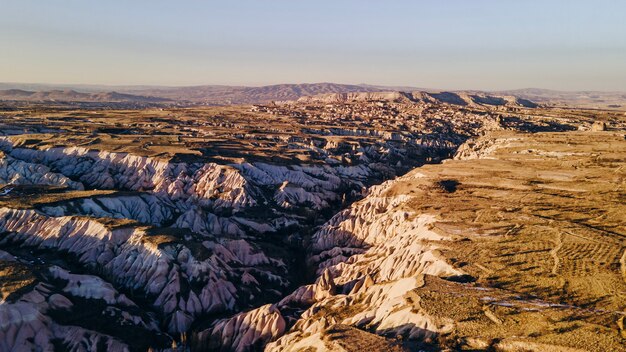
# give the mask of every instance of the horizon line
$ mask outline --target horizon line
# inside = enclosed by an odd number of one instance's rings
[[[325,81],[323,82],[311,82],[260,84],[261,85],[252,84],[248,85],[234,84],[213,84],[209,83],[203,84],[178,85],[156,84],[135,84],[83,83],[53,83],[31,82],[8,82],[0,81],[0,85],[30,85],[51,86],[53,89],[55,86],[73,88],[84,87],[137,88],[155,88],[159,89],[168,88],[173,88],[220,87],[243,88],[256,88],[285,85],[306,85],[329,84],[370,87],[381,88],[390,88],[390,91],[399,91],[391,88],[411,88],[411,91],[437,91],[442,92],[446,91],[457,92],[469,92],[473,91],[488,92],[501,92],[531,90],[540,90],[556,92],[565,92],[572,93],[581,92],[616,93],[626,93],[626,90],[596,90],[590,89],[567,90],[547,88],[533,87],[498,89],[478,89],[474,88],[470,89],[426,88],[402,84],[392,85],[364,83],[341,83]],[[19,88],[8,88],[1,90],[15,89]]]

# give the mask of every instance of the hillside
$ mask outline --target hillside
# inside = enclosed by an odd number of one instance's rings
[[[187,87],[157,88],[151,89],[131,90],[132,93],[137,94],[155,96],[179,101],[183,100],[197,103],[220,104],[240,104],[261,103],[276,100],[295,100],[301,97],[320,94],[335,93],[366,92],[370,92],[381,91],[382,89],[374,87],[366,87],[358,85],[351,85],[331,83],[305,83],[303,84],[282,84],[257,87],[229,86],[218,86],[214,85]]]
[[[167,102],[167,99],[157,97],[137,95],[114,92],[96,92],[90,93],[80,92],[73,90],[28,91],[19,89],[10,89],[6,90],[0,90],[0,100],[9,101],[19,101],[42,102],[48,101],[61,102],[129,102],[152,103],[160,103]]]
[[[529,100],[520,98],[513,96],[499,96],[480,93],[470,94],[462,92],[438,92],[414,91],[412,92],[369,92],[339,93],[323,94],[303,97],[298,100],[301,102],[326,102],[330,103],[354,101],[369,101],[373,100],[403,102],[425,103],[438,104],[445,103],[454,105],[465,106],[487,105],[492,106],[513,106],[534,108],[539,105]]]
[[[455,158],[441,165],[428,165],[370,190],[368,196],[332,218],[313,237],[308,259],[319,275],[316,284],[299,288],[276,305],[244,313],[232,319],[217,323],[216,327],[230,326],[233,321],[253,321],[262,317],[292,321],[291,306],[307,307],[287,331],[274,332],[276,340],[266,347],[266,351],[299,351],[307,347],[312,351],[358,351],[368,345],[377,351],[624,351],[624,237],[625,231],[623,194],[618,191],[624,184],[624,133],[589,132],[521,134],[508,132],[493,133],[464,145]],[[249,336],[249,330],[262,328],[259,323],[241,326],[234,336]],[[213,335],[229,342],[227,337],[214,330]]]

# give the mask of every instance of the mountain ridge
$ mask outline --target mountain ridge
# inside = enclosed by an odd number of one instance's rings
[[[0,90],[0,100],[17,101],[53,101],[76,102],[131,102],[154,103],[161,103],[169,101],[163,98],[122,93],[113,91],[105,92],[85,93],[70,89],[66,90],[32,91],[17,89],[9,89],[5,90]]]
[[[501,95],[491,95],[483,93],[469,94],[462,92],[453,92],[443,91],[439,92],[419,91],[404,92],[392,91],[388,92],[370,92],[338,93],[324,94],[299,98],[297,102],[324,102],[331,103],[353,101],[364,101],[373,100],[403,102],[439,103],[445,103],[454,105],[467,106],[487,105],[496,106],[512,106],[533,108],[539,105],[527,99],[523,99],[515,96]]]
[[[109,86],[87,85],[56,85],[9,83],[0,83],[0,100],[30,101],[107,102],[176,103],[192,105],[218,105],[267,103],[273,101],[287,101],[324,94],[337,94],[387,92],[424,92],[432,97],[440,94],[439,98],[447,98],[468,96],[489,97],[511,97],[540,104],[559,106],[571,106],[585,108],[599,108],[626,109],[626,92],[576,91],[564,91],[536,88],[527,88],[491,91],[477,90],[448,90],[399,86],[387,86],[363,84],[342,84],[327,82],[316,83],[279,84],[260,86],[200,85],[190,86]],[[465,98],[457,99],[456,103],[461,103]]]

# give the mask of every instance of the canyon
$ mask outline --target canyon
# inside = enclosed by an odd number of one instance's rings
[[[549,107],[511,96],[367,92],[337,93],[331,89],[324,94],[253,105],[111,109],[14,103],[0,113],[0,350],[223,351],[491,350],[590,351],[623,350],[626,264],[624,207],[626,166],[626,120],[622,112]]]

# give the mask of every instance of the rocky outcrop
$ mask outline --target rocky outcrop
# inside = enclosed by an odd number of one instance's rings
[[[67,217],[49,217],[41,215],[32,210],[12,210],[0,208],[0,231],[7,233],[0,242],[3,246],[9,244],[53,252],[65,253],[92,272],[102,274],[117,286],[145,296],[152,304],[153,308],[165,315],[164,330],[173,333],[187,332],[195,316],[232,310],[237,306],[238,294],[260,291],[259,282],[271,281],[279,287],[287,284],[278,275],[259,269],[259,265],[265,265],[284,270],[284,265],[280,260],[268,258],[262,252],[257,252],[245,241],[203,242],[202,246],[212,254],[207,259],[200,259],[188,248],[173,238],[156,234],[151,235],[140,229],[124,227],[112,230],[95,220]],[[245,284],[236,286],[232,280],[244,273],[250,277]]]
[[[37,185],[58,186],[67,187],[80,190],[84,188],[81,183],[72,181],[71,179],[62,174],[53,172],[49,168],[44,165],[17,160],[0,151],[0,183],[19,185]]]
[[[591,129],[591,131],[596,131],[594,132],[600,131],[604,131],[607,129],[607,125],[606,122],[602,121],[596,121],[592,124]]]
[[[7,351],[28,350],[54,351],[56,343],[70,350],[94,350],[102,347],[108,351],[130,351],[124,343],[109,336],[104,335],[75,326],[63,326],[57,325],[28,302],[17,303],[0,305],[0,348]]]
[[[172,221],[175,217],[176,207],[171,203],[167,202],[162,198],[149,194],[141,194],[137,195],[105,196],[75,199],[58,204],[41,206],[40,210],[48,215],[57,217],[62,216],[78,214],[91,217],[102,218],[129,219],[135,220],[142,223],[158,226],[163,226]]]
[[[496,96],[483,93],[451,92],[430,92],[426,91],[396,92],[391,91],[389,92],[362,92],[340,93],[333,93],[302,97],[297,100],[300,103],[310,103],[314,102],[329,103],[361,102],[368,101],[378,101],[402,103],[424,103],[439,104],[444,103],[463,106],[478,106],[482,105],[493,106],[507,106],[533,108],[539,106],[530,100],[518,98],[514,96]]]
[[[409,211],[404,207],[412,201],[412,197],[404,194],[398,194],[394,188],[399,181],[391,181],[371,189],[366,198],[336,215],[313,236],[310,250],[309,263],[320,275],[314,284],[302,286],[279,302],[274,312],[283,319],[290,320],[294,309],[301,312],[295,324],[286,335],[272,334],[271,339],[280,338],[268,345],[268,350],[289,350],[291,346],[305,336],[321,334],[331,325],[342,324],[363,328],[371,328],[380,333],[401,335],[413,339],[433,336],[437,333],[449,329],[448,322],[436,321],[424,313],[416,312],[407,294],[412,290],[421,286],[423,274],[449,278],[460,277],[465,273],[450,265],[439,253],[439,249],[445,246],[446,238],[430,229],[429,225],[435,221],[434,217]],[[259,341],[266,341],[271,338],[261,337],[249,331],[259,331],[259,327],[239,322],[255,320],[260,311],[253,310],[224,321],[203,332],[197,337],[214,336],[209,341],[220,341],[220,346],[242,351],[251,351]],[[402,182],[423,176],[415,172],[402,178]],[[235,331],[223,336],[224,326],[232,326]],[[342,311],[340,319],[329,313],[334,310]],[[345,307],[359,307],[351,310]]]
[[[196,333],[192,340],[192,348],[197,351],[213,351],[224,350],[241,352],[245,351],[249,351],[260,348],[272,339],[283,334],[286,328],[286,324],[284,319],[277,308],[273,305],[268,304],[249,312],[238,314],[231,318],[217,321],[212,328]]]
[[[410,101],[412,97],[410,94],[402,92],[352,92],[348,93],[330,93],[311,96],[305,96],[298,99],[298,102],[305,103],[316,102],[333,103],[355,101],[388,101],[403,102]]]
[[[281,300],[278,304],[279,307],[287,308],[290,306],[309,306],[324,299],[332,296],[337,293],[337,288],[330,270],[325,270],[321,276],[320,275],[314,284],[302,286]]]
[[[170,339],[162,334],[157,322],[153,316],[143,313],[136,304],[97,276],[73,274],[57,266],[53,265],[35,274],[39,277],[32,290],[23,295],[16,300],[9,296],[4,297],[0,304],[0,345],[3,350],[36,350],[51,351],[61,348],[73,351],[103,349],[114,351],[129,351],[128,345],[122,340],[90,329],[99,325],[107,326],[107,330],[126,329],[127,333],[122,334],[122,339],[130,338],[133,331],[145,334],[146,339],[153,338],[167,344]],[[91,315],[91,320],[86,322],[71,319],[84,314]],[[9,274],[5,279],[12,280],[14,275]]]
[[[496,134],[485,138],[471,140],[461,145],[455,154],[454,159],[458,160],[481,159],[489,158],[492,153],[501,148],[505,147],[513,142],[521,140],[520,138],[507,136],[508,137],[500,137]]]
[[[8,168],[4,178],[8,184],[13,179],[33,179],[33,184],[43,184],[37,180],[45,178],[52,184],[69,186],[76,189],[89,188],[137,191],[148,191],[184,209],[196,204],[216,210],[227,209],[237,211],[247,207],[256,206],[271,198],[264,198],[262,188],[270,187],[276,189],[275,201],[287,207],[312,205],[318,209],[327,208],[330,203],[338,199],[342,188],[360,188],[364,182],[381,175],[380,168],[386,173],[394,173],[390,166],[374,163],[370,166],[352,167],[307,166],[303,165],[280,166],[263,163],[247,163],[227,165],[173,163],[158,159],[127,154],[88,150],[83,148],[53,148],[40,150],[11,147],[11,139],[4,139],[4,148],[8,154],[4,161]],[[285,192],[285,185],[289,185],[289,190]]]
[[[184,200],[187,202],[194,201],[217,208],[226,207],[235,209],[256,204],[249,186],[244,178],[232,168],[215,164],[191,164],[171,163],[153,158],[137,156],[125,153],[116,153],[101,151],[94,151],[78,147],[69,148],[52,148],[45,150],[14,148],[9,152],[11,156],[20,160],[28,160],[45,165],[72,179],[76,179],[91,188],[128,190],[135,191],[149,190],[172,201]]]
[[[435,221],[434,216],[415,214],[406,208],[413,198],[405,194],[398,194],[394,188],[397,183],[423,177],[416,172],[396,180],[372,188],[365,199],[336,215],[313,236],[309,260],[310,264],[316,268],[321,277],[316,284],[302,287],[281,301],[282,306],[295,305],[308,306],[289,333],[267,346],[268,350],[289,351],[290,347],[305,336],[317,335],[320,339],[326,329],[335,324],[350,325],[361,328],[373,329],[380,333],[401,335],[411,339],[430,337],[449,328],[446,323],[434,322],[432,318],[415,310],[407,294],[421,285],[423,275],[432,275],[442,277],[460,277],[463,272],[451,266],[438,252],[446,238],[430,229],[429,225]],[[332,289],[323,290],[317,287],[330,280]],[[340,318],[328,312],[341,311]],[[359,308],[350,309],[345,306]]]

